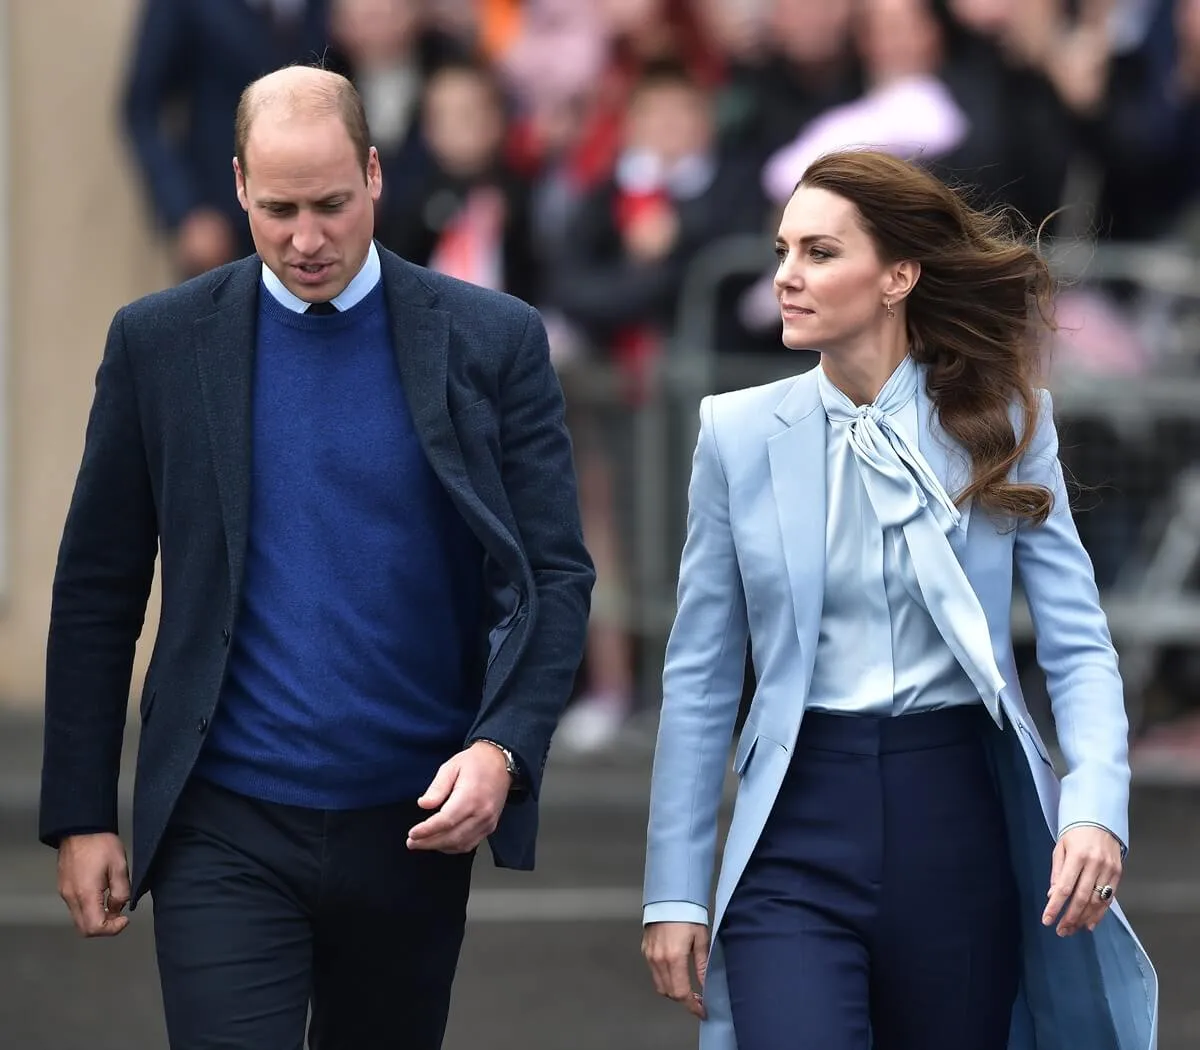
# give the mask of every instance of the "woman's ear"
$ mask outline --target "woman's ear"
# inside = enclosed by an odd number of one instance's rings
[[[901,260],[890,267],[886,276],[883,290],[884,296],[895,302],[899,302],[908,296],[915,286],[920,276],[921,268],[919,262],[912,260]]]

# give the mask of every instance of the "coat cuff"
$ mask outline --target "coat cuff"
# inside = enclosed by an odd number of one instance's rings
[[[1060,840],[1065,833],[1075,827],[1086,826],[1096,827],[1107,832],[1117,841],[1120,848],[1122,860],[1124,860],[1128,852],[1128,847],[1124,841],[1114,832],[1106,826],[1097,822],[1080,820],[1068,824],[1059,831],[1058,837]]]
[[[702,906],[688,901],[665,901],[644,905],[643,924],[662,922],[684,922],[708,926],[708,910]]]

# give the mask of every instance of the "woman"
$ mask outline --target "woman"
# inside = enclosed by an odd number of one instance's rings
[[[1070,518],[1048,395],[1033,388],[1041,319],[1051,291],[1047,266],[997,219],[974,211],[930,174],[883,153],[846,152],[825,156],[808,168],[780,221],[776,285],[787,347],[820,349],[821,366],[791,380],[703,400],[676,619],[668,646],[649,823],[643,946],[658,990],[701,1016],[702,1050],[1148,1050],[1156,1044],[1157,982],[1152,966],[1114,902],[1127,841],[1128,769],[1122,687],[1090,565]],[[1059,782],[1016,684],[1009,625],[1014,564],[1030,605],[1068,774]],[[725,759],[736,720],[747,640],[751,640],[758,685],[734,756],[738,793],[716,893],[710,956],[708,902]]]

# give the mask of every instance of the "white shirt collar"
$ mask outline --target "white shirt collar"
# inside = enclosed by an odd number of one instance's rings
[[[378,283],[381,277],[381,264],[375,243],[372,239],[365,261],[356,275],[341,293],[331,301],[339,311],[349,310],[367,296]],[[293,294],[264,262],[262,266],[262,280],[267,289],[280,304],[295,313],[304,313],[310,304]]]

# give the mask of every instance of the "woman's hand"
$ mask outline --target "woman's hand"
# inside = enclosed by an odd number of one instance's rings
[[[705,1016],[702,994],[709,954],[709,937],[707,925],[682,922],[660,922],[648,924],[644,932],[642,950],[651,970],[656,990],[660,994],[685,1005],[690,1012],[702,1020]],[[698,991],[693,987],[691,965],[694,969]]]
[[[1093,930],[1107,911],[1113,896],[1103,899],[1097,891],[1102,887],[1111,887],[1115,896],[1123,870],[1120,842],[1106,829],[1090,825],[1081,825],[1065,831],[1054,850],[1048,903],[1042,918],[1043,925],[1050,926],[1061,916],[1057,929],[1059,936],[1070,936],[1082,928]]]

